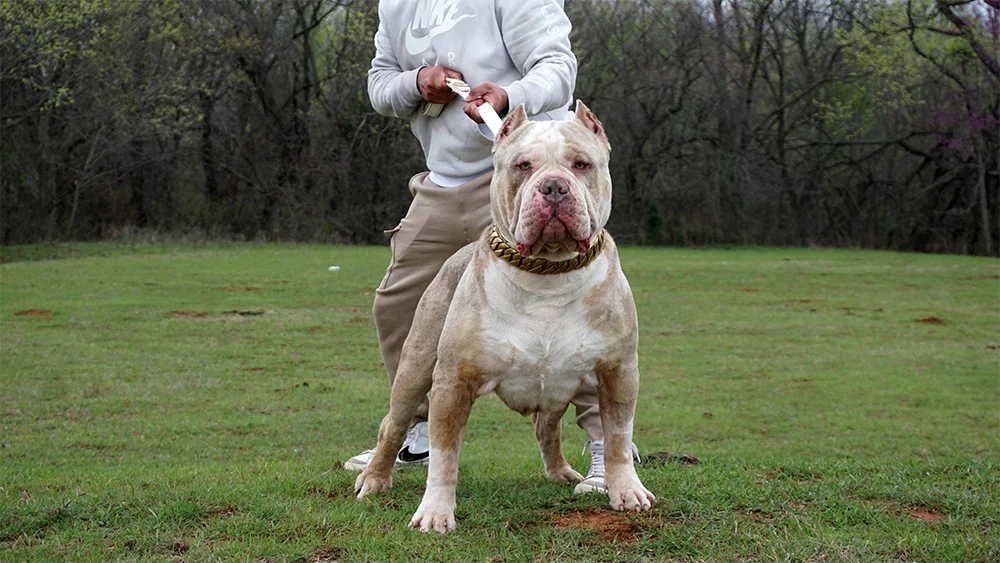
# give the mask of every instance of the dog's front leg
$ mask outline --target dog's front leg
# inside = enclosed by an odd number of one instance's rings
[[[426,532],[433,530],[443,534],[455,528],[455,492],[457,484],[459,458],[464,431],[480,382],[478,371],[470,367],[463,367],[456,370],[448,370],[439,364],[438,369],[444,373],[452,372],[442,382],[436,375],[431,397],[429,416],[430,454],[426,490],[420,505],[411,520],[410,526]]]
[[[594,369],[598,380],[598,398],[604,435],[605,479],[612,507],[616,510],[643,511],[650,507],[655,498],[642,484],[634,468],[631,449],[634,411],[638,393],[639,377],[636,357],[626,364],[600,361]]]
[[[537,412],[532,414],[532,420],[536,439],[540,448],[546,476],[550,480],[558,483],[569,484],[577,483],[583,480],[583,476],[573,469],[566,460],[561,449],[561,421],[566,409],[556,412]]]

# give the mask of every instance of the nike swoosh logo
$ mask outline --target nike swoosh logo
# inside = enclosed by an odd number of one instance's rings
[[[399,451],[398,455],[398,459],[403,462],[414,462],[423,460],[429,458],[429,451],[421,453],[415,454],[410,451],[409,446],[408,446]]]
[[[406,49],[410,55],[417,55],[429,48],[434,37],[451,29],[462,20],[473,16],[475,14],[464,14],[455,19],[436,26],[429,29],[426,35],[419,37],[414,37],[412,27],[408,27],[406,31],[405,38]]]

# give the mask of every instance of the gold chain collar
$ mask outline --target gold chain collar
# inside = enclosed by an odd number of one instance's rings
[[[514,248],[509,245],[501,236],[494,225],[492,229],[489,244],[495,255],[504,261],[520,269],[531,273],[544,274],[556,274],[568,272],[585,267],[591,263],[602,252],[604,241],[603,230],[599,233],[594,242],[585,254],[580,254],[573,258],[566,260],[554,262],[543,258],[534,258],[522,255]]]

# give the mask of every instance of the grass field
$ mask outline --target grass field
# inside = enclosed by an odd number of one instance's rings
[[[644,454],[664,452],[694,456],[699,464],[655,460],[639,467],[639,475],[659,501],[648,514],[611,513],[605,496],[578,496],[545,480],[529,420],[507,410],[495,397],[484,397],[474,406],[461,458],[456,531],[444,537],[411,531],[405,526],[420,500],[426,469],[397,470],[392,491],[361,503],[352,499],[353,474],[337,468],[340,462],[372,444],[389,395],[369,308],[388,258],[388,249],[281,245],[136,246],[64,245],[0,248],[0,561],[251,561],[872,561],[983,562],[1000,560],[1000,261],[980,258],[805,249],[625,249],[621,254],[639,306],[641,389],[634,436]],[[585,436],[567,416],[564,447],[571,464],[584,473],[590,458],[579,455]]]

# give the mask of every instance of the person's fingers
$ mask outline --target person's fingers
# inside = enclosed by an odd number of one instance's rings
[[[474,103],[474,101],[470,101],[464,105],[463,109],[465,113],[469,118],[478,123],[483,123],[483,119],[480,117],[478,109],[478,104]]]
[[[444,69],[445,78],[451,78],[460,80],[464,79],[462,73],[456,70],[445,67],[440,67]]]
[[[493,92],[492,86],[495,86],[490,83],[484,83],[474,87],[470,89],[469,98],[480,98],[485,96]]]
[[[439,89],[447,88],[446,78],[447,78],[446,70],[442,67],[434,67],[434,86]]]

